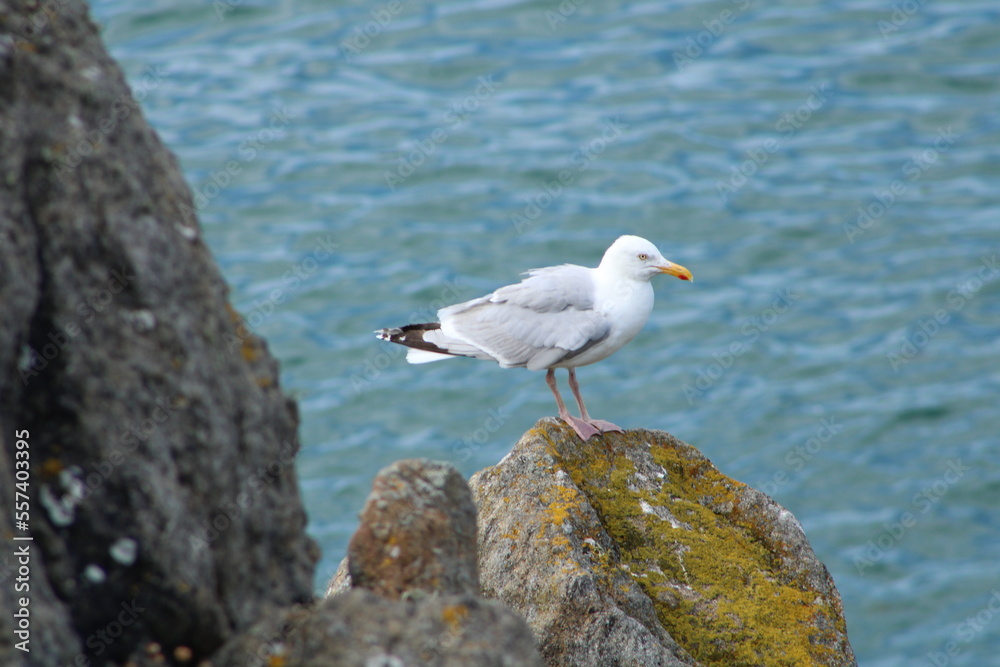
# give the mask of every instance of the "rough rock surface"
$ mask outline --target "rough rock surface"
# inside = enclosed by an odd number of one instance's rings
[[[817,560],[796,518],[766,495],[722,475],[703,454],[664,432],[640,430],[608,434],[583,443],[564,423],[543,418],[499,464],[475,474],[470,482],[479,511],[480,573],[484,594],[505,602],[527,617],[547,665],[748,665],[856,665],[848,640],[840,597],[825,567]]]
[[[543,667],[530,630],[518,615],[501,603],[469,595],[434,595],[403,601],[391,601],[364,589],[354,589],[323,601],[313,608],[295,609],[267,619],[242,636],[229,643],[213,657],[213,664],[246,667],[273,665],[312,667],[335,665],[339,667]]]
[[[348,551],[348,570],[354,586],[367,589],[389,599],[400,599],[405,592],[416,591],[479,595],[479,584],[477,559],[476,510],[469,488],[461,474],[449,464],[417,459],[399,461],[380,471],[362,512],[360,525],[350,541]]]
[[[349,572],[349,558],[345,556],[340,563],[335,573],[328,582],[324,597],[329,597],[343,593],[351,589],[352,585],[352,581]]]
[[[327,600],[306,620],[291,624],[287,636],[288,653],[284,657],[296,665],[307,653],[297,653],[299,645],[319,646],[323,657],[335,656],[334,665],[365,665],[365,659],[388,665],[542,665],[531,631],[522,618],[500,602],[480,599],[477,560],[476,511],[468,485],[453,465],[421,459],[398,461],[379,472],[361,515],[361,524],[349,543],[348,555],[329,584]],[[275,633],[273,623],[221,653],[220,658],[238,657],[260,643],[260,637]]]
[[[107,54],[82,2],[0,2],[0,332],[0,532],[5,546],[0,562],[0,665],[118,664],[172,655],[176,647],[195,664],[270,609],[311,599],[316,547],[304,532],[306,520],[293,461],[298,447],[296,406],[278,387],[276,362],[230,307],[225,284],[200,234],[191,197],[174,158],[147,124],[120,71]],[[12,612],[23,592],[15,592],[11,536],[26,534],[13,524],[17,432],[27,431],[30,448],[30,543],[30,603],[30,654],[15,649]]]

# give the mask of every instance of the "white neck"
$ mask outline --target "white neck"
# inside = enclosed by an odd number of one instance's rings
[[[594,277],[597,309],[605,314],[615,322],[615,337],[621,337],[620,345],[624,345],[632,339],[646,323],[652,310],[654,298],[653,288],[648,280],[624,278],[599,268],[594,270]]]

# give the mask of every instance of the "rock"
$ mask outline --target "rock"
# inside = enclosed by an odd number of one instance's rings
[[[120,71],[107,54],[83,2],[66,0],[57,4],[0,0],[0,304],[0,489],[0,532],[10,547],[10,536],[25,534],[13,525],[16,435],[25,431],[30,454],[30,543],[30,591],[17,593],[9,580],[10,548],[0,558],[0,665],[122,664],[180,651],[194,665],[269,611],[310,599],[317,549],[307,534],[294,461],[298,447],[296,406],[278,387],[277,363],[227,302],[227,287],[201,237],[191,196],[173,157],[147,124]],[[30,654],[16,649],[12,611],[22,594],[30,597]]]
[[[319,648],[319,654],[339,665],[389,665],[542,665],[531,631],[523,619],[502,603],[480,599],[477,560],[476,511],[468,485],[453,465],[421,459],[399,461],[379,471],[361,515],[361,522],[348,547],[348,555],[327,587],[328,599],[315,611],[318,617],[292,625],[287,640],[286,664],[312,664],[309,652],[296,653],[299,643]],[[259,643],[259,637],[273,633],[273,623],[221,653],[226,659],[236,658]]]
[[[485,596],[504,601],[527,618],[548,666],[661,665],[856,665],[848,640],[840,597],[825,567],[818,561],[796,519],[766,495],[721,474],[703,454],[664,432],[641,430],[607,434],[584,443],[560,420],[542,419],[499,464],[475,474],[470,482],[479,511],[480,573]]]
[[[418,600],[392,601],[364,589],[354,589],[319,603],[316,607],[292,610],[267,619],[247,633],[228,644],[213,657],[213,664],[252,667],[279,664],[288,667],[319,667],[330,665],[341,667],[468,667],[542,667],[530,629],[521,618],[503,604],[470,595],[431,595]]]
[[[335,573],[328,583],[325,593],[325,597],[331,597],[345,592],[351,589],[352,583],[348,566],[348,558],[344,557],[340,563]]]
[[[348,551],[348,570],[353,586],[370,590],[388,599],[400,599],[404,593],[415,591],[479,595],[477,562],[476,509],[468,486],[461,474],[450,464],[419,459],[398,461],[380,471],[374,480],[373,487],[362,512],[360,525],[350,541]]]

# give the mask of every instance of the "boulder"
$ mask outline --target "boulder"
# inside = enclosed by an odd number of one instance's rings
[[[368,590],[356,588],[324,600],[315,606],[290,609],[268,617],[248,632],[229,643],[213,657],[213,664],[222,666],[259,667],[278,664],[287,667],[410,667],[543,667],[530,630],[521,618],[503,604],[468,594],[434,594],[397,601],[387,599]]]
[[[634,430],[595,437],[584,443],[563,422],[549,418],[540,420],[499,464],[475,474],[470,482],[478,509],[480,574],[484,595],[501,600],[525,616],[534,633],[547,666],[676,665],[856,665],[847,636],[841,600],[825,567],[814,554],[798,521],[768,496],[726,476],[693,447],[662,431]]]
[[[299,651],[298,646],[322,647],[316,653],[340,665],[405,665],[542,665],[530,629],[521,617],[499,602],[480,598],[477,559],[476,510],[468,485],[453,465],[421,459],[399,461],[379,471],[362,512],[360,525],[349,543],[348,554],[328,586],[328,599],[302,620],[291,624],[284,643],[286,664],[311,665],[309,651]],[[238,657],[260,643],[256,637],[274,632],[272,623],[261,628],[248,642],[238,642],[221,653],[218,659]]]
[[[108,55],[83,2],[0,2],[0,304],[0,531],[5,545],[0,568],[0,665],[99,665],[181,655],[194,665],[271,610],[310,600],[318,549],[305,532],[306,519],[294,462],[299,446],[297,405],[279,388],[277,362],[229,304],[226,285],[201,235],[191,195],[174,158],[145,120],[118,67]],[[14,484],[22,451],[28,451],[30,512],[26,525],[14,523]],[[15,647],[13,611],[25,597],[30,613],[29,653]],[[12,578],[22,564],[11,560],[12,543],[27,550],[31,589],[15,590]]]
[[[398,461],[379,472],[361,515],[360,525],[350,541],[348,551],[348,571],[354,586],[370,590],[388,599],[396,600],[413,591],[433,593],[479,595],[476,526],[476,509],[468,486],[461,474],[450,464],[418,459]]]

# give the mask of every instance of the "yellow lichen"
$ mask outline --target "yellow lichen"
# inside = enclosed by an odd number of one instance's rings
[[[240,313],[233,308],[231,304],[227,302],[225,306],[231,323],[234,325],[234,332],[240,343],[240,352],[243,359],[248,363],[252,363],[258,360],[262,355],[263,345],[259,338],[252,333],[245,323]]]
[[[519,528],[516,526],[512,526],[509,531],[500,536],[501,538],[514,540],[519,536],[520,532]]]
[[[558,484],[550,493],[545,494],[542,499],[546,504],[546,511],[549,522],[558,526],[563,526],[572,511],[578,509],[584,500],[576,489],[571,488]]]
[[[459,604],[445,606],[442,612],[442,619],[453,632],[457,632],[465,618],[469,615],[469,610],[465,605]]]
[[[399,545],[399,535],[394,532],[389,534],[383,547],[383,557],[379,567],[383,569],[394,567],[401,553],[401,549]]]
[[[261,355],[261,350],[259,344],[254,344],[257,342],[248,337],[242,339],[241,349],[241,355],[246,362],[252,363],[258,360]]]
[[[819,663],[831,649],[821,644],[835,644],[835,629],[843,632],[842,617],[824,601],[817,602],[819,594],[784,568],[763,540],[768,528],[739,510],[739,491],[746,486],[725,476],[694,450],[663,439],[631,433],[621,436],[605,436],[562,451],[546,436],[548,451],[588,499],[621,552],[621,568],[627,571],[654,602],[659,620],[675,640],[704,665],[797,665]],[[635,448],[648,448],[653,460],[666,473],[657,492],[646,491],[636,480],[635,464],[626,456]],[[559,524],[576,505],[569,501],[576,491],[550,499],[549,516]],[[641,503],[665,509],[686,526],[678,526],[642,509]],[[613,568],[601,556],[596,557],[606,576]]]

